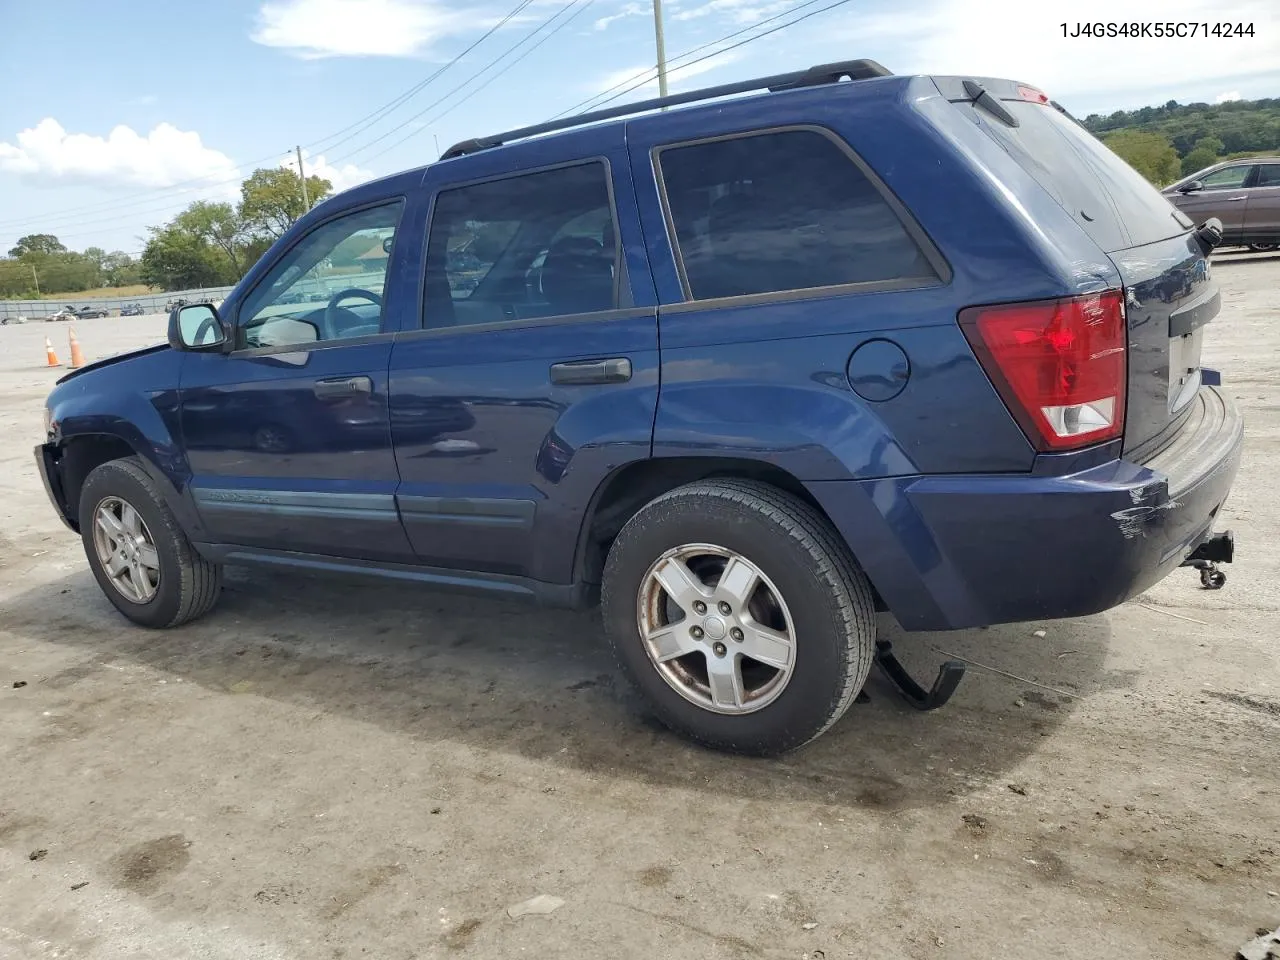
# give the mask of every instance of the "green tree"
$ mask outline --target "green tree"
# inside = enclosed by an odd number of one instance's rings
[[[1221,155],[1225,150],[1225,146],[1224,142],[1216,137],[1210,136],[1206,136],[1197,140],[1193,149],[1201,150],[1205,150],[1211,153],[1216,157]]]
[[[306,212],[302,197],[301,180],[297,173],[287,168],[257,169],[241,186],[240,216],[248,232],[275,238],[282,236],[296,220]],[[331,192],[333,186],[329,181],[313,175],[307,177],[308,199],[313,206]]]
[[[219,285],[235,281],[235,271],[225,254],[215,246],[189,230],[172,222],[163,227],[151,228],[151,235],[142,254],[140,275],[143,282],[168,290],[177,290]]]
[[[1218,159],[1218,155],[1207,149],[1196,147],[1182,159],[1181,164],[1182,176],[1188,176],[1214,164]]]
[[[102,269],[104,282],[107,286],[116,287],[130,286],[141,282],[141,268],[139,262],[129,254],[119,251],[115,251],[105,255],[102,261]]]
[[[49,255],[67,252],[67,248],[60,242],[56,236],[48,234],[32,234],[20,238],[17,243],[8,253],[11,258],[24,259],[32,255]]]
[[[171,221],[174,227],[218,248],[230,263],[236,280],[243,275],[242,263],[245,234],[244,224],[233,204],[204,201],[196,201]]]
[[[1159,134],[1132,130],[1121,130],[1106,136],[1104,140],[1107,146],[1156,186],[1164,186],[1179,178],[1181,167],[1177,153],[1167,138]]]

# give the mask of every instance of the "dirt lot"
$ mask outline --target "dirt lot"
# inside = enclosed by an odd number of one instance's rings
[[[746,761],[694,749],[654,726],[615,682],[594,614],[552,613],[425,592],[232,571],[223,601],[207,620],[168,634],[128,627],[91,581],[79,542],[56,522],[31,462],[43,398],[57,373],[42,367],[46,333],[66,359],[65,325],[0,327],[0,957],[187,960],[474,957],[755,958],[1229,957],[1259,927],[1280,925],[1280,672],[1277,660],[1280,434],[1280,257],[1216,265],[1226,307],[1209,332],[1207,357],[1248,414],[1247,453],[1226,520],[1238,534],[1238,559],[1222,592],[1203,592],[1191,571],[1181,571],[1137,601],[1097,618],[901,638],[910,661],[923,668],[954,652],[1027,680],[973,669],[950,706],[934,714],[914,714],[873,674],[870,697],[813,747],[781,761]],[[76,327],[90,357],[157,339],[160,317],[81,322]],[[508,919],[505,908],[540,893],[566,901],[553,915]]]

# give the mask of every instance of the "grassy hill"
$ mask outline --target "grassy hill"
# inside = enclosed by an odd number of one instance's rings
[[[1266,154],[1280,155],[1280,97],[1249,101],[1242,100],[1216,104],[1198,103],[1180,104],[1172,100],[1161,106],[1114,112],[1108,116],[1093,114],[1083,120],[1084,125],[1154,183],[1162,186],[1223,159]]]

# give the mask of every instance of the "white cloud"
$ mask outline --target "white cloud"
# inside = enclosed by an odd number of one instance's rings
[[[616,70],[585,85],[583,89],[595,92],[603,92],[616,86],[625,89],[632,86],[638,92],[656,92],[658,88],[655,66],[640,65]],[[687,88],[689,79],[729,65],[739,59],[738,54],[731,53],[693,64],[681,70],[678,65],[668,69],[669,93],[677,87]],[[647,72],[653,75],[642,83],[640,78]]]
[[[441,37],[477,26],[474,14],[449,10],[429,0],[276,0],[260,6],[251,39],[260,44],[284,49],[304,59],[344,56],[378,56],[407,57],[419,54]]]
[[[160,123],[144,137],[125,125],[115,126],[106,138],[82,133],[68,133],[54,118],[46,118],[34,127],[18,132],[15,143],[0,141],[0,172],[13,173],[33,181],[62,185],[86,184],[107,186],[138,185],[149,187],[163,187],[182,182],[198,180],[213,183],[239,178],[239,171],[234,161],[226,155],[203,144],[199,134],[193,131],[182,131],[167,123]]]
[[[373,172],[359,167],[354,164],[344,164],[337,166],[331,165],[323,154],[312,156],[309,151],[303,150],[303,166],[308,177],[318,176],[331,182],[334,194],[374,178]],[[298,166],[296,155],[291,153],[284,157],[279,165],[297,172]]]
[[[603,31],[615,22],[631,17],[651,14],[651,8],[637,3],[628,3],[616,13],[594,20],[594,29]]]
[[[708,0],[710,1],[688,9],[677,10],[671,18],[676,21],[686,21],[714,15],[721,15],[729,22],[739,24],[751,24],[795,5],[789,0],[778,2],[766,2],[766,0]]]
[[[1241,98],[1239,91],[1231,91],[1225,92],[1218,94],[1215,98],[1215,103],[1223,103],[1240,100]]]
[[[1035,84],[1074,112],[1075,100],[1115,102],[1116,106],[1161,102],[1187,91],[1275,72],[1280,61],[1280,30],[1276,29],[1274,0],[1219,0],[1210,20],[1253,23],[1256,37],[1132,38],[1063,37],[1062,22],[1067,20],[1069,33],[1077,22],[1116,22],[1121,16],[1114,0],[1079,0],[1068,7],[1039,8],[1019,0],[932,0],[901,12],[867,15],[860,12],[824,24],[824,37],[879,60],[896,73],[954,73],[1003,77]],[[1206,9],[1200,0],[1130,0],[1122,6],[1124,22],[1204,22]]]

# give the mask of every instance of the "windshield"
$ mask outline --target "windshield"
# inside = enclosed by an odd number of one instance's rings
[[[1105,253],[1176,237],[1191,227],[1191,222],[1175,208],[1146,179],[1070,117],[1049,106],[1023,101],[1000,101],[1019,121],[1019,127],[1009,127],[972,104],[967,105],[984,129],[1072,216]]]

